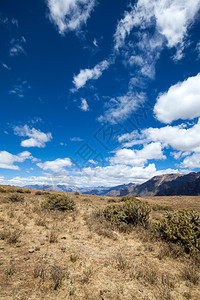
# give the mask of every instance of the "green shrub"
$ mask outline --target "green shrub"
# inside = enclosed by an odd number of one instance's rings
[[[200,218],[197,212],[190,210],[180,210],[176,212],[167,212],[164,217],[164,218],[159,221],[155,226],[156,229],[159,233],[163,239],[169,242],[176,243],[184,247],[184,248],[187,253],[191,253],[200,251]]]
[[[110,205],[106,207],[103,211],[103,213],[104,217],[114,225],[119,225],[123,223],[129,224],[135,226],[139,225],[145,227],[147,227],[149,223],[150,207],[147,203],[142,203],[142,202],[135,199],[133,201],[133,199],[127,201]]]
[[[50,210],[56,210],[67,211],[71,211],[75,210],[75,203],[73,199],[72,199],[68,196],[60,194],[51,194],[53,195],[49,195],[47,200],[43,201],[41,205],[42,207],[42,208]]]
[[[32,192],[28,189],[24,191],[25,193],[30,194]]]
[[[109,198],[108,201],[108,203],[114,203],[118,202],[118,200],[113,198]]]
[[[24,200],[24,195],[19,195],[18,193],[15,193],[11,194],[8,198],[9,201],[14,202],[20,202]]]
[[[24,190],[20,188],[15,191],[18,193],[24,193]]]
[[[80,195],[80,193],[76,191],[75,193],[74,191],[74,195]]]
[[[36,190],[35,195],[42,195],[43,194],[42,191],[37,191]]]

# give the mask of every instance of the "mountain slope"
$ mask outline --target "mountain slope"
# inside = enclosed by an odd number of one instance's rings
[[[121,190],[113,190],[105,195],[112,196],[137,195],[142,197],[145,196],[177,195],[200,195],[200,172],[198,173],[193,172],[186,175],[182,174],[167,174],[154,177],[142,184],[134,185],[130,186],[125,189]]]

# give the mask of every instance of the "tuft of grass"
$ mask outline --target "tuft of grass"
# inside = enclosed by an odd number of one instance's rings
[[[22,233],[18,230],[16,229],[12,229],[8,228],[10,229],[3,229],[3,230],[0,234],[0,238],[1,240],[5,240],[8,244],[17,244],[15,243],[19,242],[19,238],[21,234]]]
[[[78,255],[72,254],[70,256],[70,261],[74,263],[76,262],[78,257],[76,256]]]
[[[197,285],[199,282],[200,277],[199,276],[198,267],[197,269],[196,265],[192,264],[187,264],[187,266],[186,264],[182,270],[181,275],[181,277],[185,280],[187,280],[191,282],[192,284]]]
[[[172,206],[165,205],[155,204],[156,205],[151,205],[152,210],[155,211],[173,211],[173,210]]]
[[[56,243],[58,240],[58,234],[54,231],[56,230],[51,230],[49,234],[49,243]]]
[[[65,274],[63,270],[60,266],[56,266],[56,265],[52,267],[51,266],[50,277],[53,283],[53,289],[56,290],[61,287],[63,280],[65,276]]]

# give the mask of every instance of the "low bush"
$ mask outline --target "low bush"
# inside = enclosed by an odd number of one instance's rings
[[[20,188],[15,191],[18,193],[22,193],[26,192],[22,189]]]
[[[21,195],[17,193],[12,193],[14,194],[11,194],[8,198],[9,201],[14,202],[22,202],[24,199],[24,195]]]
[[[180,210],[176,212],[167,212],[163,218],[159,222],[155,224],[155,229],[160,234],[162,238],[168,242],[176,243],[184,247],[184,248],[187,253],[200,252],[200,218],[197,212],[190,210]]]
[[[140,200],[135,198],[135,196],[123,196],[118,200],[121,202],[131,201],[135,201],[141,203],[141,201]]]
[[[7,191],[2,187],[0,187],[0,193],[6,193]]]
[[[113,204],[106,207],[103,211],[103,216],[114,225],[119,225],[123,223],[129,224],[135,226],[139,225],[145,227],[147,227],[149,223],[150,207],[147,203],[142,203],[141,201],[134,199],[130,200],[127,200],[124,202]]]
[[[80,193],[76,191],[75,193],[74,191],[74,195],[80,195]]]
[[[42,191],[37,191],[36,190],[35,195],[42,195],[43,194]]]
[[[74,200],[69,197],[69,196],[58,194],[51,194],[53,195],[48,195],[48,199],[42,202],[41,207],[42,205],[42,208],[50,210],[70,211],[76,210],[75,209],[75,204]]]

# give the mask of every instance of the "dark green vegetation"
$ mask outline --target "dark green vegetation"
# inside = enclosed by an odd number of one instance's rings
[[[176,212],[167,212],[163,218],[156,224],[155,228],[160,234],[162,238],[168,242],[176,243],[184,247],[185,251],[189,253],[200,252],[200,218],[197,212],[188,210],[180,210]]]
[[[66,195],[58,194],[52,194],[51,196],[50,194],[46,200],[42,202],[41,207],[42,205],[42,208],[50,210],[70,211],[76,210],[75,209],[75,203],[73,199]]]

